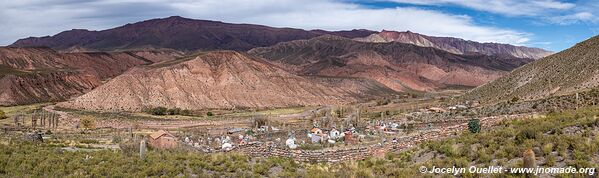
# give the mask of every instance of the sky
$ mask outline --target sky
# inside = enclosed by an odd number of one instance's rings
[[[74,29],[104,30],[135,22],[156,18],[163,18],[171,16],[180,16],[197,19],[214,20],[233,23],[246,23],[266,25],[276,27],[289,27],[306,29],[343,30],[356,29],[410,31],[433,36],[447,36],[482,42],[492,42],[544,48],[553,51],[560,51],[566,49],[579,42],[599,34],[599,0],[20,0],[0,2],[0,46],[8,45],[21,38],[54,35],[62,31]]]

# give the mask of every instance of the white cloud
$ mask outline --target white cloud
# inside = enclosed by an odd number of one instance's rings
[[[478,10],[483,11],[506,15],[513,16],[536,16],[550,12],[554,10],[566,10],[575,7],[575,4],[562,2],[554,0],[388,0],[390,1],[402,3],[422,5],[436,5],[451,4],[465,7]]]
[[[519,45],[527,43],[529,34],[508,29],[476,24],[469,16],[449,14],[431,10],[426,10],[415,8],[393,8],[373,9],[351,3],[329,0],[157,0],[105,0],[87,1],[83,3],[73,0],[43,1],[34,1],[21,1],[0,5],[0,29],[4,32],[0,34],[0,44],[9,44],[20,38],[31,36],[43,36],[74,28],[82,28],[99,30],[147,19],[178,15],[192,18],[217,20],[236,23],[249,23],[260,24],[278,27],[289,27],[309,29],[342,30],[354,29],[389,30],[396,30],[400,31],[409,30],[429,35],[457,37],[475,41],[507,43]]]
[[[571,14],[569,15],[557,16],[549,18],[550,21],[554,23],[563,25],[567,25],[580,22],[598,22],[599,18],[597,17],[593,14],[589,12],[579,12],[577,13]]]

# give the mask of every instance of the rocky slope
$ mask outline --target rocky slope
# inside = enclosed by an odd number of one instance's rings
[[[108,51],[128,49],[142,49],[151,48],[156,49],[167,48],[186,51],[224,49],[237,50],[247,50],[255,47],[268,46],[281,42],[302,39],[307,39],[324,34],[334,34],[353,38],[367,36],[375,32],[366,30],[357,30],[332,32],[320,30],[308,31],[299,29],[285,28],[276,28],[258,25],[244,24],[233,24],[214,21],[189,19],[176,16],[160,19],[154,19],[126,25],[116,28],[99,31],[93,31],[77,29],[62,32],[53,36],[39,37],[32,37],[16,41],[12,46],[20,47],[27,46],[45,46],[50,47],[56,50],[77,51],[85,50],[86,51]]]
[[[107,80],[120,74],[132,67],[167,60],[171,60],[182,54],[172,51],[167,52],[159,51],[146,51],[124,52],[105,53],[101,52],[93,53],[60,53],[48,48],[17,48],[8,47],[0,49],[0,105],[14,105],[53,101],[60,101],[65,100],[73,96],[82,94],[102,84],[102,80]]]
[[[383,30],[382,32],[373,34],[363,38],[355,38],[356,41],[382,43],[395,42],[406,43],[424,47],[431,47],[444,50],[456,54],[471,54],[475,53],[489,55],[508,55],[519,58],[523,58],[538,59],[552,54],[552,52],[537,48],[532,48],[520,46],[515,46],[506,44],[490,43],[482,43],[449,37],[438,37],[428,36],[408,31],[406,32],[387,31]]]
[[[252,49],[248,53],[262,57],[288,70],[300,75],[346,77],[355,77],[375,80],[396,91],[409,91],[414,90],[427,91],[454,86],[477,86],[500,77],[513,69],[531,61],[530,59],[523,59],[506,56],[473,54],[469,55],[460,55],[433,48],[421,47],[409,44],[399,43],[372,43],[360,42],[337,36],[326,35],[307,40],[302,40],[280,43],[271,47],[264,47]]]
[[[466,94],[464,98],[470,100],[479,100],[483,102],[497,102],[516,98],[526,100],[538,99],[556,95],[571,94],[575,92],[595,88],[599,86],[599,35],[583,42],[579,43],[571,48],[528,64],[497,80],[477,88]]]
[[[224,109],[284,107],[294,106],[342,104],[359,101],[366,98],[394,95],[393,91],[375,82],[369,81],[355,81],[348,79],[321,79],[315,80],[294,75],[259,58],[250,57],[242,53],[230,51],[216,51],[199,55],[136,68],[73,100],[58,104],[63,107],[91,110],[113,110],[139,111],[145,108],[159,107],[189,109],[196,110],[214,108]],[[331,87],[335,82],[344,83],[344,87]]]

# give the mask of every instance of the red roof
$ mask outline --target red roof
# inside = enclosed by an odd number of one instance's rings
[[[173,135],[168,132],[163,130],[160,130],[154,133],[150,134],[150,138],[154,139],[158,139],[160,137],[164,135],[168,135],[174,137]]]
[[[312,133],[315,133],[322,130],[318,128],[314,128],[312,129],[311,130]]]

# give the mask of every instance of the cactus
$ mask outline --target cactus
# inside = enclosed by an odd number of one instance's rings
[[[480,132],[480,120],[476,119],[471,119],[468,123],[468,128],[471,133],[476,133]]]
[[[536,165],[535,154],[533,150],[531,149],[527,149],[523,154],[523,167],[526,168],[534,168],[538,167]],[[535,177],[531,174],[527,174],[526,177]]]
[[[141,140],[140,145],[139,156],[140,154],[140,159],[144,159],[145,158],[146,146],[146,142],[145,140]]]
[[[532,149],[527,149],[523,154],[523,167],[528,168],[535,168],[536,166],[535,158],[535,154]]]

